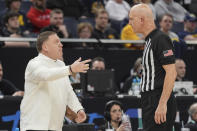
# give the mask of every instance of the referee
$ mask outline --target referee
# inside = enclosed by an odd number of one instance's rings
[[[172,95],[172,90],[174,86],[174,82],[176,77],[175,60],[173,49],[173,45],[169,37],[156,28],[154,21],[153,15],[151,9],[145,4],[139,4],[132,7],[130,11],[129,18],[129,24],[131,24],[135,32],[143,34],[145,38],[145,46],[143,54],[143,58],[142,63],[143,69],[141,85],[141,92],[142,110],[142,114],[143,126],[145,131],[171,131],[174,123],[176,112],[176,103],[173,93]]]

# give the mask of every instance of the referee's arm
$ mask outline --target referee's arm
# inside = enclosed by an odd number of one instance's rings
[[[154,118],[156,123],[159,124],[164,123],[166,121],[167,105],[168,100],[171,94],[172,90],[174,86],[174,82],[176,78],[177,73],[176,71],[175,64],[167,64],[169,65],[164,65],[162,66],[164,69],[166,73],[165,77],[164,82],[163,90],[160,98],[158,106],[155,112],[155,116]]]

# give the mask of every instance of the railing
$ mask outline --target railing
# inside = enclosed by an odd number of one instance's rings
[[[138,44],[140,45],[144,43],[144,40],[125,40],[109,39],[80,39],[76,38],[78,39],[74,38],[64,38],[59,40],[61,40],[61,42],[68,43],[72,42],[73,43],[85,42],[88,43],[96,43],[111,44],[122,44],[129,43]],[[0,37],[0,41],[16,42],[36,42],[37,38],[18,38],[4,37]],[[187,41],[185,42],[189,45],[197,45],[197,41]]]

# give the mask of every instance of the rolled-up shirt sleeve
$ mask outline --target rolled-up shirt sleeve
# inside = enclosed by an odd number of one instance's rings
[[[83,109],[83,108],[80,102],[79,101],[79,100],[76,95],[74,91],[73,90],[72,86],[71,85],[67,88],[69,88],[68,96],[67,99],[68,105],[76,114],[79,110]]]

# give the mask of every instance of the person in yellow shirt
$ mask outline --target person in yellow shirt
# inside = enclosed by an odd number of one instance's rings
[[[138,36],[137,35],[133,30],[132,26],[128,24],[125,26],[124,26],[121,32],[121,40],[140,40],[140,37]],[[134,50],[138,49],[143,50],[143,46],[139,45],[135,45],[131,43],[126,43],[124,46],[127,48],[134,49]]]

